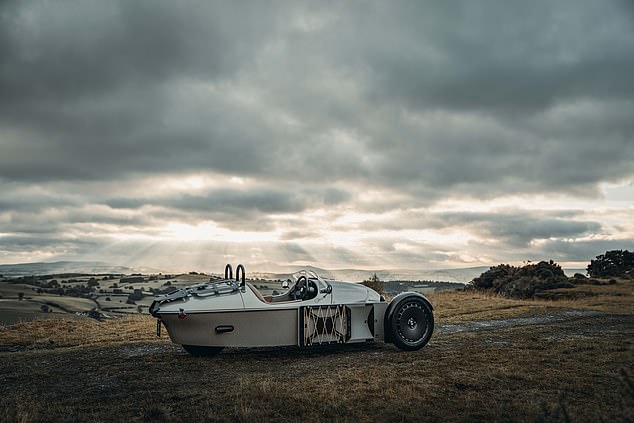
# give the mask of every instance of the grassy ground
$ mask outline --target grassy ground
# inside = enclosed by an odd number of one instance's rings
[[[523,301],[467,292],[441,293],[431,297],[436,309],[437,329],[429,345],[417,352],[400,352],[391,345],[375,344],[316,350],[282,349],[229,350],[214,358],[192,358],[165,338],[155,338],[155,322],[149,317],[138,316],[115,321],[71,320],[38,321],[0,327],[0,377],[0,421],[32,422],[45,421],[105,421],[170,422],[193,421],[610,421],[632,421],[634,414],[634,392],[632,368],[634,361],[634,294],[632,281],[609,286],[584,286],[574,289],[592,291],[576,299],[557,301]],[[448,327],[492,320],[503,320],[509,324],[454,332]],[[515,325],[519,318],[547,316],[539,325]],[[548,320],[572,309],[598,312]]]

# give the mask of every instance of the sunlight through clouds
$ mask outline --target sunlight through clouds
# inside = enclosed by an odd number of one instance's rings
[[[83,2],[71,8],[39,1],[0,3],[0,263],[66,260],[94,260],[161,269],[212,269],[226,261],[246,261],[252,268],[273,269],[290,264],[310,264],[326,268],[409,269],[464,267],[552,259],[565,263],[582,263],[609,249],[634,249],[634,28],[628,2],[565,1],[537,3],[444,4],[423,2],[355,3],[276,2],[271,3]]]

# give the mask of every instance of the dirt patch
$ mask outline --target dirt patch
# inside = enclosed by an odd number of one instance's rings
[[[599,316],[605,314],[601,312],[589,310],[570,310],[566,311],[559,311],[551,314],[531,317],[514,318],[494,320],[477,321],[459,324],[442,324],[437,326],[438,330],[443,333],[472,332],[483,329],[499,328],[519,326],[548,324],[586,316]]]

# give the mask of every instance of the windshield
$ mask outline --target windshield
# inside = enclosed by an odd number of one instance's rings
[[[302,270],[293,274],[292,273],[288,279],[282,281],[281,286],[283,290],[281,294],[272,298],[274,302],[280,301],[287,296],[290,299],[300,299],[305,300],[313,298],[319,294],[329,294],[332,290],[330,283],[326,280],[318,275],[314,271],[308,270]]]
[[[309,270],[301,270],[291,275],[291,282],[289,282],[290,287],[291,286],[295,285],[299,279],[303,276],[309,281],[313,281],[316,283],[320,290],[325,288],[331,285],[327,281],[323,279],[313,271]]]

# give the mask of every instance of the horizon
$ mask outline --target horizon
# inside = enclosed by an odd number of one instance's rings
[[[45,1],[1,3],[0,10],[0,188],[0,264],[65,261],[105,261],[128,267],[222,268],[226,262],[285,266],[310,265],[326,269],[455,269],[552,260],[567,268],[582,268],[605,250],[634,249],[634,4],[627,2],[568,1],[554,3],[426,3],[320,4],[293,2],[262,4],[95,1],[53,5]]]
[[[504,264],[508,265],[521,267],[526,265],[535,264],[539,262],[525,261],[521,263],[500,263],[489,265],[485,265],[465,267],[431,268],[356,268],[352,267],[340,268],[326,268],[310,264],[304,265],[299,264],[289,265],[283,265],[272,263],[268,263],[268,265],[277,267],[277,270],[265,270],[257,263],[254,264],[255,270],[247,269],[247,275],[250,273],[260,274],[273,273],[284,273],[293,268],[314,268],[326,271],[343,271],[364,272],[368,273],[377,272],[437,272],[457,270],[468,270],[488,268]],[[0,263],[0,267],[40,265],[72,264],[75,265],[96,265],[114,268],[121,267],[134,271],[141,270],[145,273],[151,274],[156,272],[165,273],[182,273],[195,272],[204,273],[221,274],[223,271],[215,271],[212,269],[184,269],[154,268],[142,265],[135,267],[124,266],[120,264],[101,261],[69,260],[64,260],[60,261],[27,262],[13,263]],[[576,263],[564,265],[556,262],[563,270],[585,270],[587,265],[579,267],[581,263]],[[235,263],[244,265],[246,269],[251,264]]]

